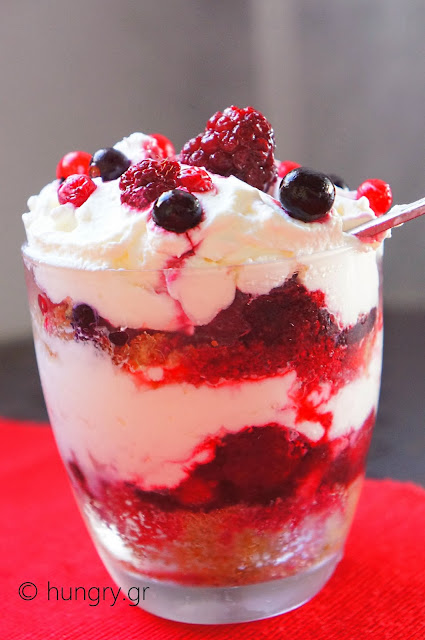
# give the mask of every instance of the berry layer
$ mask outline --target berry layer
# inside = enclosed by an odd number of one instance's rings
[[[199,464],[177,488],[171,491],[147,492],[141,490],[135,482],[110,482],[100,470],[90,480],[86,478],[76,460],[68,461],[68,469],[86,516],[98,539],[98,543],[127,568],[155,579],[163,579],[184,584],[213,586],[243,584],[285,577],[319,562],[339,550],[343,543],[350,524],[357,499],[374,420],[372,413],[357,434],[328,443],[310,444],[308,440],[274,425],[244,430],[238,434],[224,437],[216,446],[215,456],[209,463]]]
[[[108,486],[101,500],[91,498],[76,489],[87,520],[93,532],[99,549],[122,565],[123,569],[149,578],[193,586],[234,586],[284,578],[314,566],[340,552],[350,526],[363,479],[359,477],[349,487],[336,487],[332,493],[316,495],[314,501],[308,504],[307,499],[277,500],[265,506],[241,504],[208,511],[193,512],[186,509],[167,512],[131,492],[128,487]]]
[[[152,490],[177,486],[197,463],[208,461],[214,452],[203,443],[253,427],[275,424],[306,436],[311,442],[330,441],[360,429],[367,417],[376,407],[380,373],[381,321],[375,310],[360,318],[356,325],[340,329],[333,318],[321,305],[324,297],[318,292],[311,294],[293,278],[269,295],[253,298],[241,293],[230,308],[208,326],[199,328],[192,334],[141,331],[127,334],[129,344],[115,345],[117,329],[98,317],[94,326],[76,326],[72,303],[49,307],[50,302],[34,290],[34,303],[41,334],[36,344],[41,376],[52,423],[55,427],[59,444],[66,459],[76,455],[85,474],[98,465],[108,465],[112,475],[130,480],[137,476],[141,489]]]

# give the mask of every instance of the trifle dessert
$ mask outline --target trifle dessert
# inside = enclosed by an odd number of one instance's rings
[[[211,117],[204,132],[188,142],[178,155],[165,136],[136,133],[97,153],[71,152],[59,162],[56,178],[28,201],[29,211],[23,215],[27,238],[24,255],[38,364],[49,416],[81,510],[105,564],[121,587],[150,587],[140,606],[165,617],[192,622],[228,622],[261,618],[294,608],[314,595],[328,579],[339,560],[359,494],[377,406],[381,366],[382,318],[380,283],[382,236],[364,243],[349,231],[388,210],[392,200],[388,184],[372,179],[350,191],[341,179],[274,158],[274,132],[264,116],[252,108],[229,107]]]

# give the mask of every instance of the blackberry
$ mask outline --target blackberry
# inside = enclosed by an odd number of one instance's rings
[[[208,120],[205,131],[185,144],[180,155],[181,162],[191,165],[203,166],[211,172],[225,176],[233,175],[259,189],[266,191],[274,181],[277,173],[274,161],[274,135],[272,127],[263,115],[251,107],[241,108],[230,106],[222,112],[217,112]]]

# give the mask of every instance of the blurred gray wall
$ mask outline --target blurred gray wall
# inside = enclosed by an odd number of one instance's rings
[[[342,174],[353,187],[369,176],[384,178],[392,184],[396,201],[408,201],[425,195],[425,46],[422,32],[425,21],[424,0],[377,0],[325,1],[318,3],[306,0],[119,0],[36,0],[2,0],[0,11],[0,110],[1,123],[0,184],[2,201],[0,247],[0,341],[29,334],[29,323],[19,251],[24,235],[20,214],[26,210],[26,199],[54,177],[56,163],[67,150],[82,148],[90,152],[113,143],[134,130],[160,131],[172,138],[177,147],[202,129],[208,116],[229,104],[252,105],[262,110],[275,127],[279,158],[292,159],[319,169]],[[425,307],[425,220],[418,220],[395,232],[386,249],[386,302],[393,306]]]

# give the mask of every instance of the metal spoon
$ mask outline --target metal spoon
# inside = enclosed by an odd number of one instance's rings
[[[347,232],[360,238],[372,238],[377,234],[385,231],[425,214],[425,197],[412,203],[403,205],[396,205],[390,209],[387,213],[359,226],[352,229]]]

